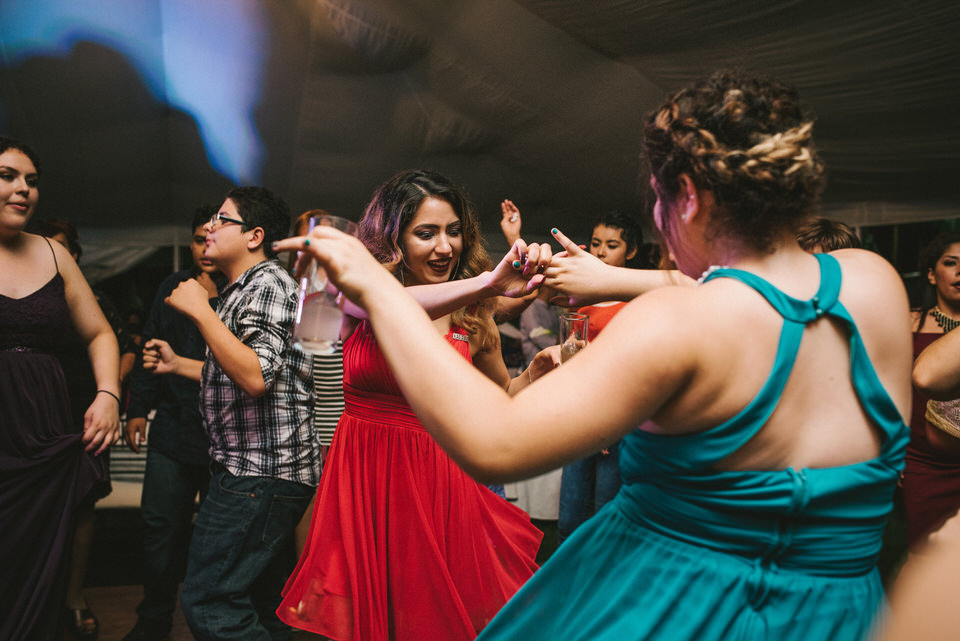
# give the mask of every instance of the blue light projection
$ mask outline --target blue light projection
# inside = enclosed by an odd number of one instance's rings
[[[159,101],[191,114],[196,120],[211,166],[236,183],[258,183],[265,155],[253,118],[259,95],[269,41],[265,31],[266,17],[258,0],[61,0],[3,0],[0,6],[0,39],[4,64],[13,65],[37,55],[67,58],[76,42],[93,41],[123,54],[142,76],[151,93]]]

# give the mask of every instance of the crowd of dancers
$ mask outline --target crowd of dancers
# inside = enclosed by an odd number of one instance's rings
[[[108,479],[104,453],[119,435],[122,400],[127,444],[137,450],[147,437],[146,415],[154,409],[141,511],[145,526],[144,596],[126,641],[159,641],[169,633],[181,578],[183,612],[195,639],[289,639],[294,628],[342,641],[625,639],[900,639],[950,634],[955,615],[935,597],[956,590],[958,524],[960,501],[960,332],[960,234],[937,237],[922,256],[932,298],[912,315],[900,275],[878,254],[860,249],[849,227],[812,217],[825,179],[809,118],[791,86],[726,69],[670,95],[647,117],[641,142],[664,256],[660,268],[630,269],[642,243],[634,222],[614,212],[597,219],[588,248],[552,229],[561,250],[521,239],[519,208],[504,200],[502,229],[513,245],[496,264],[485,251],[476,213],[462,187],[432,170],[401,171],[376,189],[354,237],[330,227],[293,227],[284,199],[262,187],[235,187],[217,208],[199,208],[191,224],[194,265],[161,283],[144,330],[143,348],[122,398],[119,341],[73,259],[57,242],[25,231],[39,198],[40,159],[23,143],[0,137],[0,518],[5,524],[0,585],[0,638],[59,639],[76,523]],[[345,298],[341,351],[317,360],[291,343],[299,292],[281,251],[319,262]],[[542,536],[527,514],[497,494],[498,487],[563,467],[559,512],[563,544],[541,568],[535,561]],[[876,565],[894,502],[904,507],[912,553],[889,608]],[[88,354],[96,384],[80,425],[72,418],[67,380],[59,356],[71,331]],[[553,303],[589,314],[594,330],[588,347],[562,366],[548,310]],[[533,319],[527,367],[512,377],[503,361],[498,321],[522,313]]]

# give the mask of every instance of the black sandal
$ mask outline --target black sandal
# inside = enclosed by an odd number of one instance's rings
[[[74,638],[80,640],[88,640],[97,638],[99,627],[99,622],[97,618],[89,608],[82,609],[69,609],[65,610],[66,627]]]

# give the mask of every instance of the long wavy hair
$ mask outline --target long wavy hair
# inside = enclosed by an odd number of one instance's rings
[[[450,204],[460,222],[463,248],[449,280],[470,278],[490,269],[492,264],[484,245],[478,221],[472,205],[463,189],[441,174],[426,170],[405,170],[396,174],[376,189],[359,224],[359,238],[369,250],[397,279],[402,281],[404,256],[401,235],[413,219],[420,205],[428,198],[438,198]],[[452,322],[474,335],[479,332],[483,345],[490,339],[481,318],[492,314],[492,301],[488,299],[474,305],[459,309],[452,314]]]

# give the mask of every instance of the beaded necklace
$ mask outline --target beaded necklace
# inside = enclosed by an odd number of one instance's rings
[[[943,313],[936,305],[931,312],[938,325],[947,333],[955,329],[960,326],[960,320],[953,319]]]

